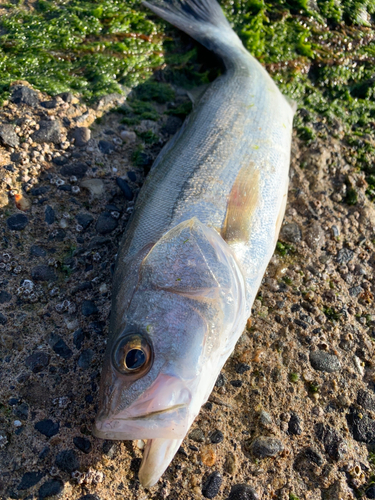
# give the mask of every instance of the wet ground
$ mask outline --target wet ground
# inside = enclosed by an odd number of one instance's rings
[[[12,87],[11,99],[0,109],[1,234],[0,269],[0,355],[1,359],[0,418],[0,498],[23,498],[103,499],[272,499],[299,500],[375,498],[375,486],[371,486],[375,435],[375,372],[373,359],[375,328],[373,310],[375,247],[375,209],[365,194],[368,184],[358,166],[356,155],[338,130],[331,130],[322,119],[314,124],[320,136],[308,145],[295,136],[293,144],[288,207],[277,248],[261,287],[247,328],[218,380],[208,403],[203,407],[182,447],[158,484],[148,492],[141,487],[137,478],[143,442],[103,442],[90,434],[97,406],[98,384],[106,340],[111,293],[111,274],[118,245],[144,178],[160,148],[182,125],[182,117],[169,111],[190,107],[185,90],[176,87],[173,102],[150,102],[151,121],[138,116],[134,96],[111,95],[90,108],[68,93],[53,99],[30,89],[24,81]],[[356,204],[350,206],[350,190],[355,190]]]

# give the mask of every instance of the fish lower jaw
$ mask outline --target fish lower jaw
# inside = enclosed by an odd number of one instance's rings
[[[170,439],[183,439],[189,429],[191,422],[188,416],[187,408],[183,405],[177,405],[166,410],[153,412],[149,414],[137,416],[122,417],[119,415],[113,418],[102,419],[96,421],[93,431],[94,436],[102,439],[113,440],[155,439],[157,438]]]

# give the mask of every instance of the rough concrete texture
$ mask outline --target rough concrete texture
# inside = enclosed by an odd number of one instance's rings
[[[91,110],[82,104],[57,98],[55,107],[8,102],[0,111],[0,123],[13,123],[19,146],[0,146],[0,359],[0,498],[18,498],[190,500],[194,498],[239,499],[350,500],[367,493],[373,499],[370,481],[373,469],[369,454],[375,444],[375,370],[373,358],[375,331],[373,312],[375,245],[375,209],[365,196],[366,182],[357,167],[355,153],[322,123],[317,123],[318,139],[309,146],[294,137],[288,205],[278,247],[265,275],[248,326],[226,364],[208,403],[203,407],[181,449],[158,484],[150,490],[143,490],[137,478],[142,452],[143,442],[104,442],[90,435],[97,407],[99,377],[105,348],[111,301],[111,270],[121,237],[150,163],[171,135],[167,133],[165,105],[157,105],[161,116],[152,129],[159,139],[153,146],[146,145],[135,166],[131,157],[143,141],[120,122],[122,114],[105,113],[76,148],[74,141],[76,127],[90,126],[100,107]],[[48,133],[48,121],[59,122],[51,130],[60,132],[48,142],[32,142],[40,122]],[[353,207],[344,202],[349,179],[359,198]],[[111,144],[104,152],[100,140]],[[49,100],[49,96],[40,96],[41,103]],[[180,100],[188,99],[179,91]]]

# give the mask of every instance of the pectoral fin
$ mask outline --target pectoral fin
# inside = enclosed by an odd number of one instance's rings
[[[254,212],[258,206],[260,191],[260,170],[256,169],[254,163],[252,162],[241,168],[231,190],[228,201],[226,217],[222,233],[222,237],[228,243],[241,242],[245,242],[249,241]]]

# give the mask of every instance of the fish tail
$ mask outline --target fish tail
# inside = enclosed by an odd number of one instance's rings
[[[249,57],[240,40],[231,27],[220,6],[216,0],[146,0],[142,2],[155,13],[175,26],[188,34],[207,48],[217,54],[224,60],[224,64],[228,67],[235,60],[244,56]]]

